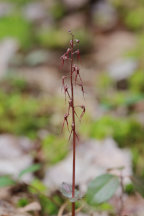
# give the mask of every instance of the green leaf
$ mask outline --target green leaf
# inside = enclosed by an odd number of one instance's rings
[[[68,198],[70,201],[71,202],[76,202],[76,201],[81,199],[82,197],[82,196],[79,191],[75,189],[75,195],[76,196],[72,197],[72,185],[68,184],[64,182],[63,182],[61,186],[60,190],[64,197]]]
[[[39,164],[34,164],[25,169],[20,172],[18,176],[20,178],[24,175],[28,173],[32,173],[38,171],[41,167],[41,165]]]
[[[137,103],[138,102],[143,100],[144,99],[144,95],[140,94],[136,94],[138,95],[132,95],[132,96],[127,98],[124,103],[126,105],[132,105]]]
[[[3,187],[5,187],[13,185],[15,182],[8,176],[4,176],[0,177],[0,188]]]
[[[24,207],[29,204],[29,200],[26,198],[20,198],[17,203],[17,206],[20,207]]]
[[[10,15],[12,16],[7,16],[1,17],[0,22],[0,30],[1,28],[0,35],[0,40],[2,40],[7,37],[14,38],[18,41],[22,48],[29,48],[31,46],[32,40],[31,28],[31,24],[20,15]]]
[[[29,187],[31,193],[38,193],[39,192],[44,193],[47,189],[45,185],[44,186],[43,182],[38,179],[34,179],[31,183]]]
[[[97,177],[92,181],[90,182],[88,186],[88,190],[86,196],[86,198],[89,204],[92,205],[99,204],[104,202],[108,200],[113,196],[117,189],[119,185],[119,182],[118,177],[115,176],[110,174],[104,174],[102,175]]]

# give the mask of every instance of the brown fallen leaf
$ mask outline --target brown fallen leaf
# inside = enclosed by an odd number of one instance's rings
[[[22,208],[19,208],[18,211],[22,213],[30,211],[37,211],[41,210],[41,207],[39,203],[37,202],[33,202],[29,204]]]
[[[14,208],[15,207],[11,204],[3,200],[0,200],[0,216],[29,216],[31,215],[26,212],[20,212],[18,209]]]

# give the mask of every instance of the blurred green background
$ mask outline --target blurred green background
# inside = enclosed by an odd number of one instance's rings
[[[60,68],[60,57],[69,45],[70,36],[67,30],[72,30],[76,38],[80,40],[80,47],[81,55],[80,59],[81,75],[83,79],[85,88],[85,102],[80,91],[76,89],[76,102],[81,102],[86,105],[87,110],[84,118],[79,126],[79,135],[83,141],[92,139],[101,140],[110,137],[115,140],[119,148],[128,148],[132,155],[132,169],[134,174],[140,177],[144,178],[144,74],[144,0],[40,0],[1,0],[0,3],[0,137],[11,135],[15,137],[27,137],[34,143],[35,149],[31,156],[34,161],[42,163],[47,167],[57,163],[66,157],[71,148],[67,141],[68,132],[61,133],[61,128],[66,107],[64,100],[64,94],[61,90],[61,77],[68,72],[67,64],[62,71]],[[36,182],[37,188],[41,182]]]

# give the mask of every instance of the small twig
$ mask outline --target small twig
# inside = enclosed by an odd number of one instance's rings
[[[58,216],[62,216],[65,209],[68,203],[66,201],[60,208],[58,214]]]

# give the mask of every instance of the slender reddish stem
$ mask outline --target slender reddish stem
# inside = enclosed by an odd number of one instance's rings
[[[78,50],[74,52],[75,49],[77,44],[79,44],[79,40],[74,40],[74,36],[70,31],[72,38],[72,39],[70,42],[70,48],[68,48],[66,53],[61,57],[63,61],[63,66],[65,61],[66,60],[70,60],[70,69],[69,73],[70,75],[70,79],[71,91],[69,95],[68,87],[65,83],[65,78],[68,76],[64,76],[62,79],[62,84],[64,89],[65,97],[66,98],[67,96],[69,100],[68,102],[69,104],[68,111],[64,116],[64,120],[63,127],[65,122],[66,122],[68,129],[68,120],[67,120],[70,113],[69,113],[71,109],[72,115],[72,122],[70,134],[69,139],[70,140],[72,134],[73,142],[73,151],[72,170],[72,197],[74,201],[75,199],[75,181],[76,155],[76,137],[78,140],[78,137],[76,131],[75,118],[75,114],[78,118],[76,111],[75,110],[74,95],[74,82],[75,80],[75,85],[79,85],[81,88],[83,94],[84,94],[83,85],[79,72],[79,68],[74,64],[74,54],[78,54],[79,56],[79,48]],[[72,216],[75,216],[75,200],[72,204]],[[85,107],[83,106],[79,106],[82,108],[82,112],[80,118],[80,120],[83,116],[85,112]],[[80,84],[76,82],[77,80],[78,77],[80,80]],[[76,74],[73,72],[77,72]]]
[[[75,116],[74,101],[74,96],[73,81],[72,71],[73,61],[73,35],[72,38],[71,53],[71,73],[70,71],[71,75],[70,73],[71,77],[70,75],[71,79],[71,91],[72,107],[72,119],[73,131],[72,129],[73,135],[73,161],[72,176],[72,196],[74,199],[75,195],[75,162],[76,146],[76,139],[75,134],[76,136],[75,129]],[[75,204],[73,201],[72,206],[72,216],[75,216]]]
[[[72,216],[75,216],[75,202],[73,202],[72,205]]]

